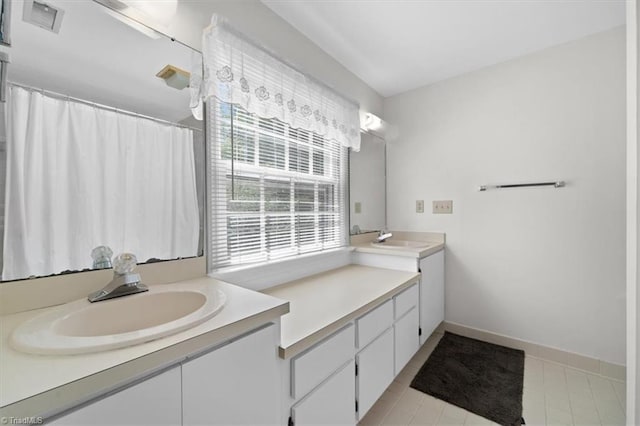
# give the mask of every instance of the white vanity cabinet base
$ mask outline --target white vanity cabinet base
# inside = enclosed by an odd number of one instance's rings
[[[181,425],[181,390],[180,367],[178,366],[149,379],[118,392],[51,422],[46,423],[53,425],[147,425]]]
[[[420,325],[422,333],[420,340],[421,345],[430,336],[444,319],[445,295],[444,282],[445,252],[442,250],[420,260],[421,281],[420,308]]]
[[[278,327],[270,325],[247,336],[183,364],[182,369],[183,425],[187,425],[280,424],[280,402],[281,376],[275,343],[279,340]]]
[[[358,414],[359,420],[363,418],[368,411],[391,383],[395,377],[394,372],[394,338],[393,327],[391,327],[369,345],[356,355],[358,374],[356,378],[356,384],[358,407]]]
[[[312,349],[294,358],[291,362],[291,395],[295,398],[299,398],[303,396],[320,383],[349,359],[353,357],[355,334],[354,325],[349,325],[319,344]]]
[[[395,334],[395,375],[398,375],[404,367],[418,350],[420,345],[418,333],[419,321],[419,316],[418,307],[415,306],[394,324]]]
[[[355,416],[355,386],[354,363],[351,359],[344,366],[331,376],[316,389],[292,407],[291,412],[293,422],[296,426],[311,425],[354,425],[356,421]]]
[[[445,313],[445,249],[439,251],[422,258],[410,256],[399,256],[384,254],[355,251],[352,255],[352,262],[361,265],[405,271],[421,271],[420,296],[420,307],[419,311],[421,332],[420,345],[424,343],[444,319]]]

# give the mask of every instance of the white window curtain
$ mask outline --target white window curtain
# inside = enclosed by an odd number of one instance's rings
[[[194,161],[192,130],[170,125],[76,101],[56,97],[10,85],[7,110],[8,117],[7,176],[3,273],[3,280],[45,275],[92,267],[91,250],[98,245],[109,245],[116,254],[123,251],[133,252],[141,262],[152,258],[165,259],[198,255],[199,222]]]
[[[203,78],[197,60],[194,64],[194,71],[191,79],[194,115],[198,116],[202,100],[213,96],[220,101],[238,105],[248,112],[263,118],[275,118],[295,129],[304,129],[358,151],[360,147],[360,137],[359,106],[339,95],[330,89],[295,69],[235,31],[222,17],[214,15],[210,26],[203,33],[203,62],[202,66]]]

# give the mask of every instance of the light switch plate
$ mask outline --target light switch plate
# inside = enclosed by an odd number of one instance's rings
[[[424,200],[416,200],[416,213],[424,213]]]
[[[436,214],[452,214],[452,207],[453,203],[452,200],[440,200],[436,201],[433,201],[433,213]]]
[[[355,202],[354,209],[356,214],[360,214],[361,212],[361,202]]]

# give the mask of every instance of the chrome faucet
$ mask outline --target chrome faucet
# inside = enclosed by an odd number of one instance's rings
[[[88,300],[93,303],[119,297],[138,293],[148,291],[148,287],[141,283],[141,279],[139,274],[133,272],[137,264],[137,260],[134,254],[127,253],[122,253],[113,260],[114,274],[113,279],[102,289],[88,295]]]
[[[378,235],[376,238],[376,242],[378,243],[382,243],[387,239],[392,237],[393,235],[393,234],[389,232],[385,232],[384,230],[380,230]]]

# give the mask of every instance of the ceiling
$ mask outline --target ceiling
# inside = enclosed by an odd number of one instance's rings
[[[465,0],[318,0],[312,1],[262,0],[263,3],[301,32],[384,97],[391,96],[445,79],[621,25],[625,23],[625,2],[621,0]]]

